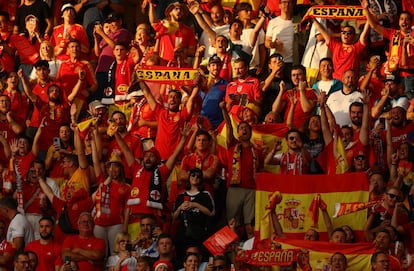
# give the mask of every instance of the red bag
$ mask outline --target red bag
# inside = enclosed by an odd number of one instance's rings
[[[25,36],[17,35],[12,35],[10,39],[10,43],[16,48],[20,57],[22,65],[23,64],[29,64],[34,65],[40,58],[39,52],[36,49]]]
[[[221,229],[208,238],[207,240],[203,242],[203,245],[215,256],[223,254],[225,252],[232,242],[233,242],[239,239],[236,233],[229,228],[231,227],[226,226]]]

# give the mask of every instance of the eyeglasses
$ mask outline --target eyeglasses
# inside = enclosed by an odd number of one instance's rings
[[[393,194],[391,193],[387,193],[388,196],[392,199],[396,198],[397,201],[400,201],[401,199],[402,198],[398,195]]]
[[[201,175],[194,172],[192,172],[191,174],[190,172],[190,177],[194,177],[201,178]]]
[[[351,31],[347,31],[343,30],[340,32],[344,35],[349,34],[347,35],[352,35],[355,34]]]
[[[213,270],[224,270],[225,266],[223,265],[219,265],[217,266],[213,266]]]

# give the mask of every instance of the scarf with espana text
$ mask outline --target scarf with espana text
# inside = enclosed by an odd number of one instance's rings
[[[392,37],[390,52],[390,55],[388,63],[388,70],[391,71],[396,71],[397,69],[400,57],[399,56],[399,49],[401,41],[400,32],[402,31],[396,29]]]
[[[365,11],[361,6],[357,6],[335,5],[315,5],[308,10],[302,19],[300,24],[301,28],[305,27],[309,19],[314,18],[342,19],[366,20],[366,16]]]
[[[241,182],[241,173],[240,169],[241,163],[241,157],[243,148],[241,144],[237,144],[234,149],[233,156],[232,170],[232,174],[231,178],[230,185],[239,185]],[[251,150],[253,158],[253,176],[255,176],[256,175],[256,171],[258,167],[258,161],[254,147],[251,144]]]

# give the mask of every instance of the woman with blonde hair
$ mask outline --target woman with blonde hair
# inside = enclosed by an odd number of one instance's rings
[[[41,60],[45,60],[48,61],[49,65],[49,69],[50,71],[49,76],[53,79],[55,79],[60,66],[62,61],[56,58],[53,46],[50,41],[44,40],[40,43],[39,53]],[[37,78],[36,72],[36,68],[33,68],[33,69],[30,75],[30,80],[36,80]]]
[[[120,232],[116,234],[115,241],[114,249],[113,249],[116,254],[109,257],[107,261],[107,265],[108,271],[115,271],[124,270],[124,266],[128,266],[128,271],[135,271],[137,261],[136,258],[131,256],[131,252],[127,248],[130,241],[130,237],[128,233],[124,232]]]

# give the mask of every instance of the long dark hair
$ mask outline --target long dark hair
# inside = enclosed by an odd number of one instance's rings
[[[203,174],[203,173],[201,169],[197,168],[194,168],[189,171],[189,176],[187,180],[186,181],[185,186],[185,190],[190,190],[191,188],[190,177],[191,179],[191,174],[195,174],[199,176],[200,180],[198,187],[197,187],[199,191],[203,191],[204,190],[204,186],[203,181],[204,183]]]

